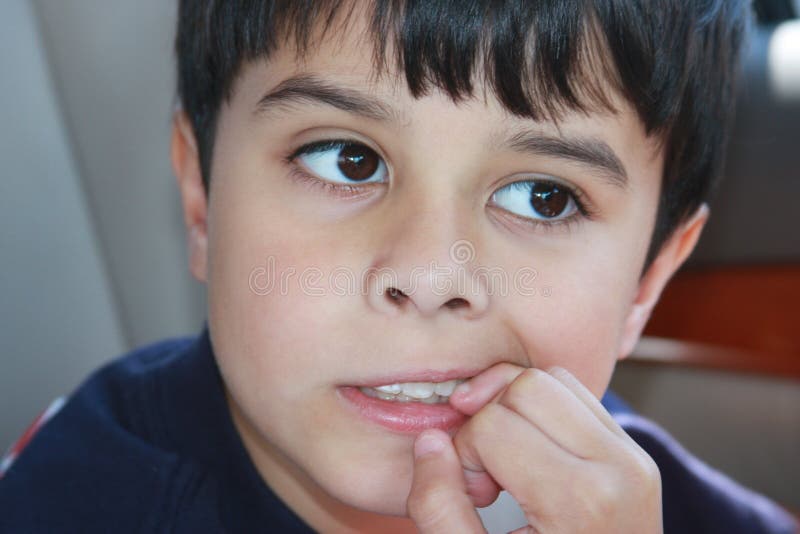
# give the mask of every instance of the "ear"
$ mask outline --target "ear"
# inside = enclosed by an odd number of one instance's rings
[[[190,271],[197,280],[205,282],[207,273],[207,197],[202,178],[196,141],[191,123],[183,110],[177,110],[173,118],[171,144],[171,159],[173,169],[181,195],[184,218],[187,234],[187,243]]]
[[[709,215],[709,208],[704,202],[689,219],[679,226],[664,244],[656,257],[640,281],[637,293],[626,320],[620,347],[620,359],[627,357],[633,350],[664,287],[672,276],[683,263],[694,249]]]

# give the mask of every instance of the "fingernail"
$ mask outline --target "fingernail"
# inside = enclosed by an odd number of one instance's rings
[[[414,454],[415,458],[418,458],[428,454],[439,452],[443,450],[445,446],[441,438],[437,433],[428,432],[424,432],[419,435],[414,444]]]
[[[461,397],[468,395],[471,389],[470,382],[463,382],[456,387],[451,395],[451,398],[453,395]]]

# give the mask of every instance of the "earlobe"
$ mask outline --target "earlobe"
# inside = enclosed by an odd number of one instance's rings
[[[207,269],[207,197],[200,167],[196,141],[189,119],[182,110],[177,110],[173,119],[171,146],[171,159],[174,172],[180,192],[187,235],[187,247],[190,271],[194,277],[201,281],[206,281]]]
[[[637,293],[628,314],[622,335],[619,359],[625,358],[632,352],[642,333],[651,313],[668,281],[688,257],[695,247],[709,215],[709,208],[704,202],[688,220],[679,226],[664,244],[640,281]]]

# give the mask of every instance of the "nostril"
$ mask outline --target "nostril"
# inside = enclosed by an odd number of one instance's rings
[[[469,307],[468,301],[462,298],[453,298],[446,302],[445,304],[448,308],[453,309],[464,308]]]
[[[398,303],[402,302],[408,298],[403,292],[398,289],[392,287],[392,288],[387,289],[386,294],[389,299],[394,302],[398,302]]]

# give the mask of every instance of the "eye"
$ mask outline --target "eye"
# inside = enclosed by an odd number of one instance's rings
[[[337,184],[383,183],[387,176],[387,170],[385,162],[374,150],[362,144],[349,141],[335,140],[314,143],[301,147],[289,158],[299,162],[304,168],[323,180]]]
[[[551,180],[528,180],[511,183],[493,193],[492,202],[502,208],[519,216],[538,221],[564,221],[573,217],[581,208],[576,200],[576,193],[569,187]]]

